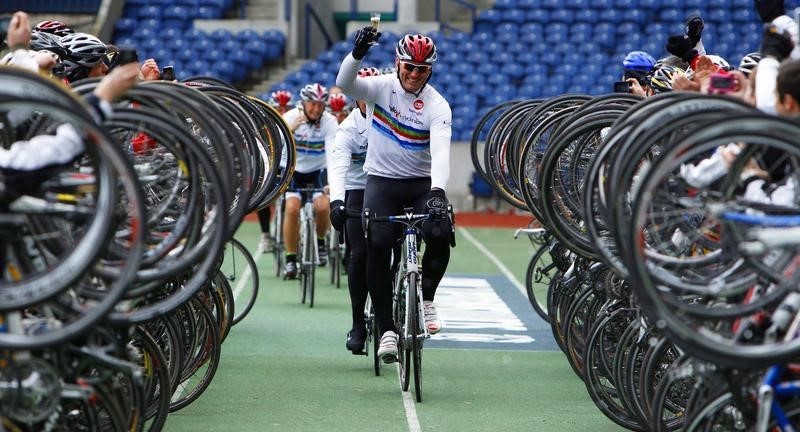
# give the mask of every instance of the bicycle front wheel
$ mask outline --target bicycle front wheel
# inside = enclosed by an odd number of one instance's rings
[[[422,386],[421,382],[422,376],[422,348],[424,336],[421,331],[423,327],[420,322],[422,318],[422,314],[420,314],[420,302],[419,304],[420,291],[418,287],[418,275],[411,272],[408,276],[408,282],[409,302],[407,306],[409,313],[409,327],[408,331],[411,336],[411,345],[410,354],[412,358],[411,367],[413,371],[414,385],[414,389],[417,403],[422,401]]]

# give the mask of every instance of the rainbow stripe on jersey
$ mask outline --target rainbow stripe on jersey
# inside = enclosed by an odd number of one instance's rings
[[[318,155],[325,152],[325,144],[324,140],[317,141],[295,140],[297,153]]]
[[[376,103],[372,123],[376,130],[383,135],[393,140],[405,149],[413,151],[421,151],[429,149],[430,143],[430,130],[420,130],[401,123],[388,112]]]

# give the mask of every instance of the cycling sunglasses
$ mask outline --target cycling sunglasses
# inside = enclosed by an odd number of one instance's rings
[[[431,70],[431,66],[423,65],[417,65],[409,63],[403,63],[403,67],[406,71],[411,72],[415,70],[419,71],[421,73],[426,73]]]

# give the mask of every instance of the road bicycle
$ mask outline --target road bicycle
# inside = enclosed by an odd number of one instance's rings
[[[300,188],[289,190],[301,194],[302,206],[300,213],[300,241],[297,258],[298,262],[298,277],[300,285],[300,300],[302,304],[308,303],[310,308],[314,307],[315,273],[316,267],[320,265],[319,254],[319,247],[317,242],[315,213],[313,199],[314,194],[323,192],[322,188]]]
[[[374,216],[368,208],[364,208],[365,236],[369,236],[369,226],[371,222],[385,222],[398,223],[404,226],[404,234],[398,259],[393,259],[393,319],[398,335],[398,354],[397,358],[400,368],[400,378],[402,390],[408,391],[410,384],[410,375],[413,374],[414,390],[417,402],[422,402],[422,354],[424,341],[430,338],[424,319],[421,282],[422,270],[419,260],[419,248],[422,238],[419,225],[423,222],[432,218],[431,214],[415,214],[413,207],[403,208],[403,214],[391,216]],[[452,206],[448,206],[448,212],[452,222]]]

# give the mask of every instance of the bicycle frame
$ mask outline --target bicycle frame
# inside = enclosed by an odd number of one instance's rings
[[[769,368],[765,375],[763,384],[759,387],[758,394],[758,409],[756,427],[756,432],[767,432],[770,418],[774,418],[777,426],[783,432],[794,432],[797,430],[790,422],[780,402],[780,398],[787,398],[800,396],[800,381],[796,380],[781,382],[780,378],[787,369],[783,364]]]

